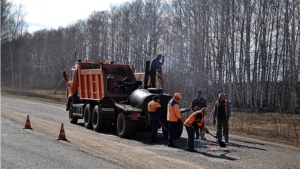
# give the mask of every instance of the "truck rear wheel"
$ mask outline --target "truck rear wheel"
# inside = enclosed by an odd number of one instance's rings
[[[69,112],[69,120],[71,124],[77,124],[78,120],[78,117],[74,116],[73,115],[73,105],[74,104],[70,103]]]
[[[123,138],[128,137],[129,133],[129,123],[128,118],[124,112],[120,112],[122,113],[119,113],[117,120],[117,130],[119,137]]]
[[[92,129],[92,115],[91,111],[92,112],[91,110],[93,110],[91,105],[89,104],[88,103],[85,107],[84,112],[84,126],[88,129]]]
[[[181,120],[180,120],[176,123],[178,123],[175,137],[177,139],[181,137],[183,130],[183,124]],[[163,127],[162,128],[163,136],[166,138],[168,138],[168,130]],[[168,126],[169,125],[165,126],[168,127]]]
[[[106,119],[100,117],[101,110],[100,109],[98,105],[96,105],[93,110],[93,114],[92,118],[93,126],[94,131],[98,132],[102,132],[105,131],[106,123]]]

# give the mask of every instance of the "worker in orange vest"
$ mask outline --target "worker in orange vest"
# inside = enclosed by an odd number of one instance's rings
[[[225,95],[224,93],[220,93],[219,95],[219,99],[216,101],[214,110],[213,115],[213,122],[214,126],[217,122],[217,137],[219,142],[223,141],[222,140],[222,133],[224,133],[225,138],[225,142],[228,143],[228,135],[229,127],[228,122],[231,112],[231,105],[229,105],[228,100],[225,99]]]
[[[177,147],[177,146],[173,144],[173,140],[174,140],[176,136],[176,132],[178,127],[178,120],[181,120],[183,124],[182,116],[181,118],[181,116],[179,107],[178,103],[181,98],[182,98],[180,93],[175,93],[173,98],[168,102],[168,111],[167,115],[168,127],[168,147]]]
[[[192,115],[191,114],[185,122],[184,125],[186,128],[186,129],[188,136],[187,142],[188,146],[188,150],[191,152],[197,152],[196,148],[195,150],[194,147],[194,133],[199,127],[207,133],[209,133],[208,129],[204,125],[204,115],[205,117],[208,113],[208,110],[205,108],[200,109],[197,105],[194,109],[195,111]]]
[[[160,100],[161,100],[159,96],[153,96],[152,98],[153,100],[148,103],[148,112],[149,120],[151,123],[152,130],[151,131],[151,143],[152,143],[156,142],[157,137],[157,133],[159,121],[159,117],[161,110]]]

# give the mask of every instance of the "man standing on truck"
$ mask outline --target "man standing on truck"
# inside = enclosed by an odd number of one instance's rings
[[[174,140],[176,136],[176,132],[178,127],[178,120],[181,120],[183,124],[182,116],[181,118],[181,116],[179,107],[178,103],[181,98],[182,98],[180,93],[175,93],[173,98],[168,102],[168,112],[167,116],[168,126],[168,147],[177,147],[177,146],[173,144],[173,140]]]
[[[164,56],[162,54],[158,54],[156,58],[152,59],[151,63],[150,64],[150,69],[149,73],[151,82],[150,85],[152,88],[156,88],[156,75],[157,71],[160,71],[161,73],[161,67],[164,63]],[[158,60],[162,59],[162,62],[161,62]]]
[[[151,143],[155,143],[157,138],[157,133],[159,121],[159,116],[161,111],[160,98],[159,96],[153,96],[153,100],[148,103],[148,112],[149,120],[151,123],[152,130],[151,131]]]
[[[201,96],[203,95],[202,90],[198,90],[197,93],[197,98],[193,99],[192,103],[192,107],[191,107],[194,113],[196,111],[195,108],[196,106],[199,107],[200,111],[203,108],[207,107],[207,103],[205,99]],[[196,130],[195,128],[196,139],[199,139],[199,133],[202,133],[201,134],[201,140],[206,140],[205,135],[205,131],[201,129],[203,128],[201,128],[199,129],[198,127]],[[200,130],[200,132],[198,131]]]

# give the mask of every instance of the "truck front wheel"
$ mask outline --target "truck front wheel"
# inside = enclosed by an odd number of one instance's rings
[[[74,104],[70,103],[69,110],[69,120],[71,124],[77,124],[78,120],[78,117],[74,116],[73,115],[73,105]]]
[[[101,113],[100,109],[98,105],[96,105],[93,110],[93,114],[92,118],[93,126],[94,131],[99,132],[105,131],[106,121],[106,119],[100,117],[100,113]]]
[[[92,129],[92,115],[91,111],[92,112],[91,110],[93,110],[90,104],[88,104],[85,106],[84,113],[84,126],[88,129]]]

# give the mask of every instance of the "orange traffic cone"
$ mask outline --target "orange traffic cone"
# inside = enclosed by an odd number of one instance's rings
[[[25,125],[26,126],[22,129],[32,129],[31,126],[29,118],[29,115],[27,115],[27,119]]]
[[[62,122],[60,132],[57,140],[63,140],[67,141],[64,129],[64,126]]]

